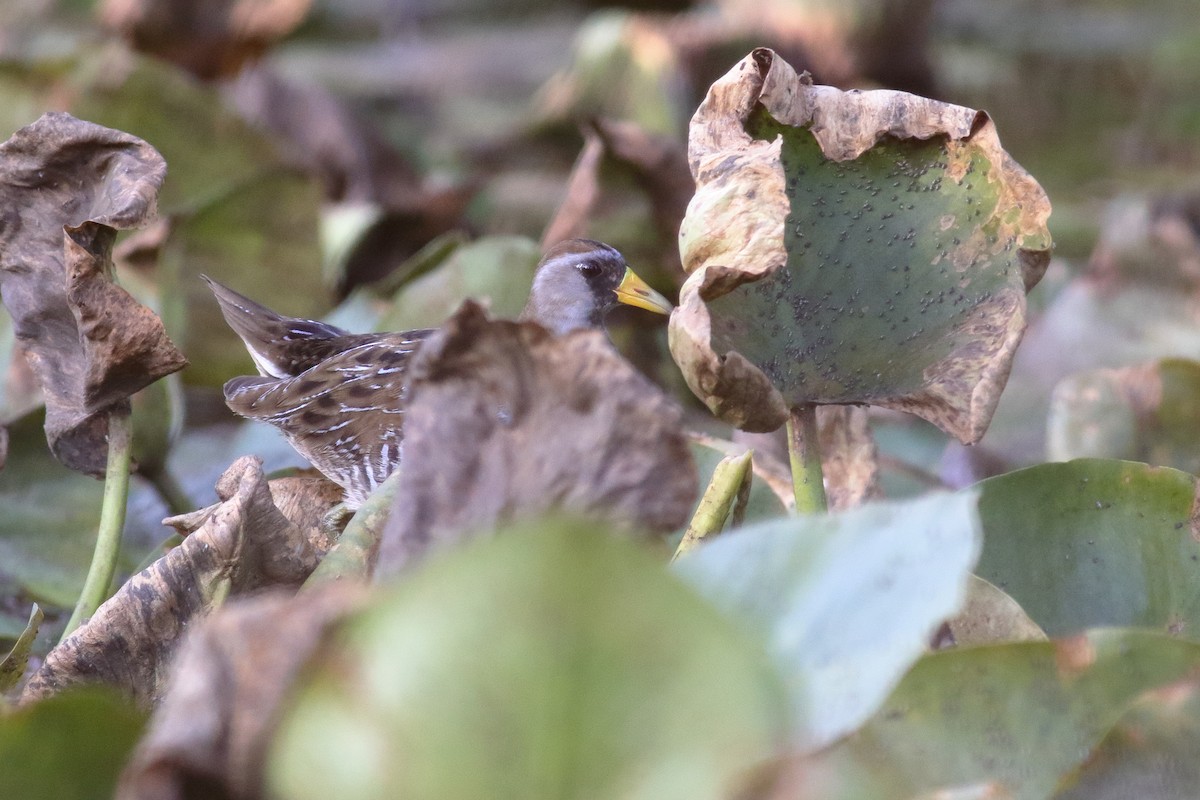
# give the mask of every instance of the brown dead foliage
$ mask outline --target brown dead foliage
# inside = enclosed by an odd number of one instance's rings
[[[677,406],[619,356],[601,332],[583,331],[556,338],[536,324],[490,320],[479,305],[468,302],[420,349],[408,368],[410,400],[405,423],[405,452],[396,500],[380,546],[379,575],[393,574],[425,552],[510,519],[561,508],[652,530],[672,530],[685,522],[693,504],[697,480]]]
[[[181,544],[130,580],[97,610],[96,614],[50,653],[26,686],[21,702],[31,702],[82,682],[111,684],[139,703],[148,706],[160,698],[176,643],[194,620],[225,598],[270,587],[297,587],[312,571],[329,545],[319,529],[321,519],[335,501],[329,482],[286,478],[269,486],[257,457],[245,456],[234,463],[216,484],[221,503],[189,516],[191,521],[178,523],[183,530],[194,529]]]
[[[288,698],[298,674],[332,626],[360,605],[365,593],[360,584],[332,584],[314,593],[299,596],[277,591],[231,603],[191,629],[176,658],[165,695],[125,771],[115,796],[121,800],[183,800],[187,798],[262,798],[265,761],[282,706]]]
[[[47,441],[57,458],[69,468],[95,475],[104,473],[108,411],[127,406],[130,395],[188,363],[167,337],[159,318],[112,281],[111,251],[118,230],[143,226],[154,216],[157,193],[167,169],[162,157],[147,143],[131,135],[79,120],[65,113],[47,113],[0,145],[0,205],[5,223],[0,231],[0,287],[20,344],[45,396]]]

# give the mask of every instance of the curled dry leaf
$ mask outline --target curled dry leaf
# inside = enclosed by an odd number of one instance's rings
[[[0,145],[0,205],[5,223],[0,232],[0,290],[27,358],[43,390],[47,409],[46,432],[52,452],[67,467],[90,474],[103,474],[105,461],[108,410],[127,403],[131,394],[186,365],[187,361],[169,340],[158,317],[111,281],[111,251],[117,230],[142,226],[154,216],[156,197],[167,167],[161,156],[142,139],[58,113],[48,113]]]
[[[139,703],[149,704],[160,697],[174,645],[192,620],[225,597],[272,586],[297,586],[313,571],[327,544],[317,529],[321,517],[333,504],[326,482],[300,482],[268,487],[258,458],[247,456],[236,461],[219,480],[216,491],[223,502],[213,508],[198,529],[186,537],[181,545],[129,580],[88,621],[51,652],[26,686],[21,702],[30,702],[75,684],[99,682],[114,685]],[[292,510],[293,518],[285,516],[280,507]]]
[[[719,416],[747,430],[771,430],[783,423],[789,408],[807,404],[873,404],[907,411],[927,419],[964,442],[976,442],[986,429],[1025,326],[1025,294],[1041,277],[1049,260],[1048,201],[1040,186],[1001,149],[993,124],[985,113],[893,91],[845,92],[811,83],[768,50],[759,48],[713,85],[691,123],[688,157],[698,186],[680,234],[684,265],[689,274],[670,327],[671,349],[693,391]]]
[[[490,320],[479,305],[468,302],[421,348],[409,366],[411,400],[405,419],[405,448],[398,495],[381,542],[379,574],[394,573],[435,544],[440,545],[513,518],[561,508],[650,530],[674,530],[687,520],[695,498],[697,478],[677,406],[619,356],[601,332],[583,331],[556,338],[537,324]]]
[[[230,603],[191,630],[179,649],[163,699],[155,712],[148,731],[123,774],[116,795],[119,800],[183,800],[190,797],[254,798],[263,796],[263,766],[282,704],[292,692],[297,673],[325,638],[326,631],[360,605],[365,593],[361,584],[332,584],[299,596],[279,591]]]

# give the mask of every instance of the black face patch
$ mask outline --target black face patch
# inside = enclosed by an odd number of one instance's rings
[[[623,256],[615,249],[598,242],[591,242],[594,246],[593,252],[581,259],[576,267],[584,278],[599,310],[606,310],[618,304],[615,292],[623,279],[627,266]]]

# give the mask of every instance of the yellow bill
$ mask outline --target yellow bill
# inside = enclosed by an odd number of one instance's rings
[[[615,294],[621,303],[662,314],[670,314],[674,307],[670,301],[647,285],[632,269],[627,267],[623,279],[615,290]]]

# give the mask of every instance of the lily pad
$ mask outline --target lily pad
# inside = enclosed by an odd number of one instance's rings
[[[1193,679],[1163,687],[1148,693],[1137,701],[1105,738],[1062,790],[1054,795],[1055,800],[1176,800],[1193,795],[1200,782],[1200,763],[1195,756],[1200,750],[1200,685]]]
[[[1057,637],[1100,626],[1143,626],[1196,639],[1200,634],[1200,541],[1195,514],[1197,477],[1176,470],[1114,460],[1082,459],[1070,462],[1039,465],[980,482],[980,511],[986,537],[977,573],[1010,595],[1049,636]]]
[[[804,750],[816,749],[853,730],[873,713],[912,663],[923,654],[936,627],[960,607],[980,545],[975,493],[936,493],[909,502],[871,504],[839,515],[801,517],[767,522],[722,535],[676,560],[676,571],[720,607],[763,634],[789,688],[796,744]]]
[[[921,659],[867,725],[843,742],[797,769],[820,781],[821,791],[796,791],[792,797],[819,797],[829,800],[863,797],[911,797],[943,787],[992,783],[1015,800],[1049,798],[1065,773],[1081,763],[1141,693],[1179,680],[1200,667],[1200,645],[1144,631],[1108,630],[1056,642],[1035,642],[946,650]]]
[[[1048,201],[1040,186],[1001,149],[994,125],[985,113],[892,91],[846,92],[814,84],[768,50],[759,48],[713,85],[692,121],[688,153],[697,188],[681,230],[681,249],[688,276],[670,326],[671,349],[693,391],[720,417],[749,431],[778,428],[791,408],[809,404],[873,404],[915,413],[965,442],[976,442],[986,429],[1025,326],[1025,293],[1039,281],[1049,260]]]
[[[278,733],[269,772],[273,796],[292,798],[442,797],[447,798],[610,797],[721,798],[735,776],[774,750],[784,726],[781,686],[757,644],[666,571],[659,558],[593,524],[559,521],[475,541],[409,575],[348,624],[315,665]]]

